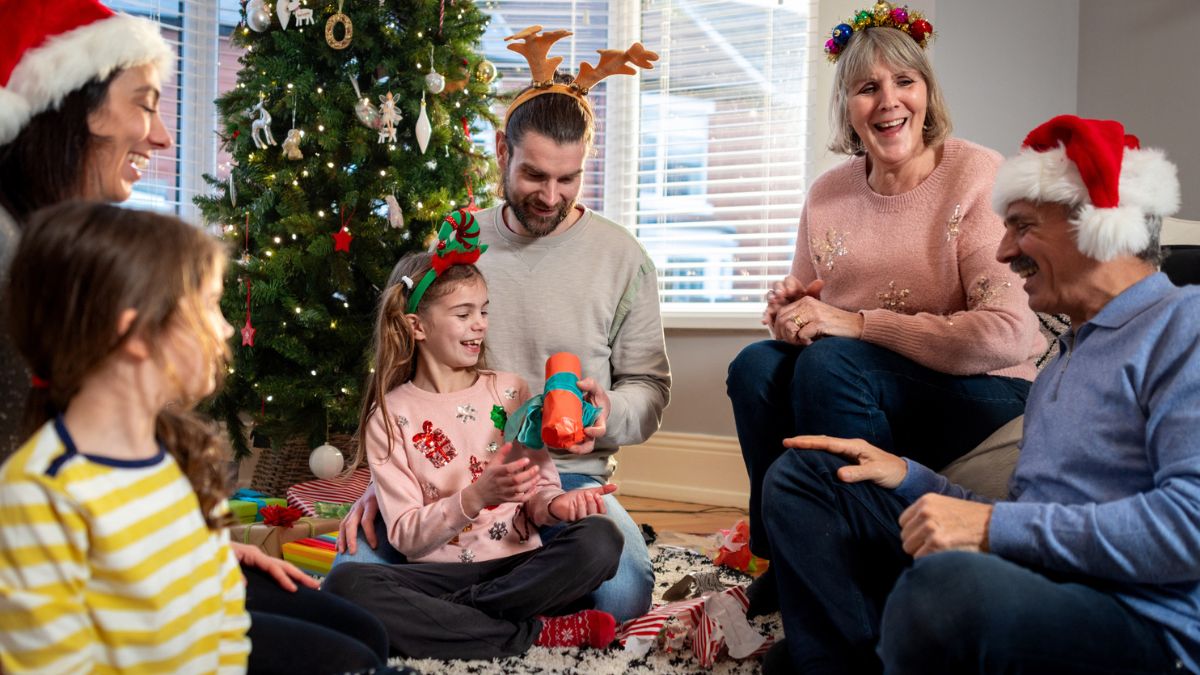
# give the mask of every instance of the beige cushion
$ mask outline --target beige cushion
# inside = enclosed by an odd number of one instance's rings
[[[979,495],[998,500],[1007,498],[1009,480],[1014,469],[1019,452],[1018,445],[1022,435],[1023,416],[1019,416],[998,429],[969,453],[959,458],[943,469],[941,473],[953,482],[969,489]]]

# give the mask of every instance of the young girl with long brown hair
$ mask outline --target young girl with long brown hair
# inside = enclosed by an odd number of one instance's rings
[[[245,669],[249,647],[242,578],[223,525],[222,505],[227,493],[227,458],[213,428],[194,417],[191,406],[214,390],[222,373],[232,329],[219,310],[225,254],[217,241],[174,217],[80,202],[60,204],[32,216],[13,262],[7,298],[13,340],[35,377],[26,408],[26,425],[32,436],[0,469],[0,671],[89,672],[94,668],[144,672],[210,672]]]
[[[365,607],[385,624],[393,652],[409,657],[488,658],[524,653],[531,645],[605,647],[613,640],[615,621],[611,614],[583,608],[590,592],[615,573],[622,547],[621,533],[608,519],[586,517],[604,511],[602,496],[613,491],[613,486],[564,492],[549,454],[503,443],[502,420],[528,397],[528,387],[518,375],[485,369],[482,362],[487,326],[487,285],[474,262],[479,257],[478,228],[471,214],[460,210],[445,220],[436,252],[411,254],[399,262],[380,301],[375,338],[374,368],[363,403],[359,441],[370,465],[389,542],[409,563],[394,565],[347,563],[335,567],[323,587]],[[562,521],[569,523],[561,534],[543,547],[537,527]]]

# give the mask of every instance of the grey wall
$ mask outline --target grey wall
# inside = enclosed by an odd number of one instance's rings
[[[1119,120],[1146,145],[1165,149],[1170,159],[1178,165],[1183,197],[1179,217],[1200,221],[1200,79],[1195,71],[1200,64],[1200,3],[1193,0],[1139,0],[1136,4],[1123,0],[1082,0],[1080,17],[1078,108],[1081,116]]]
[[[1014,153],[1031,128],[1058,114],[1076,113],[1080,35],[1076,32],[1080,16],[1080,0],[1006,0],[1002,3],[979,0],[943,0],[937,4],[934,24],[936,39],[930,52],[939,81],[944,88],[957,136],[991,147],[1006,155]]]

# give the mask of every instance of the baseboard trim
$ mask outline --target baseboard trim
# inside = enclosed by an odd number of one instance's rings
[[[619,462],[613,481],[619,486],[619,494],[721,506],[747,508],[749,485],[739,445],[735,437],[671,432],[658,432],[644,444],[623,447],[617,455]]]

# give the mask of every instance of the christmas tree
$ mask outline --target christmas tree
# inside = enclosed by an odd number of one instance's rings
[[[407,251],[423,248],[444,216],[456,208],[474,208],[490,164],[472,138],[481,120],[492,122],[490,84],[496,69],[476,51],[488,18],[467,0],[335,0],[324,2],[249,0],[232,42],[244,50],[236,86],[217,100],[221,142],[232,159],[229,177],[205,176],[214,193],[195,200],[207,220],[222,225],[234,251],[221,306],[241,333],[224,389],[213,402],[213,415],[226,422],[238,457],[248,452],[244,421],[252,417],[256,433],[270,438],[273,446],[302,437],[310,448],[325,443],[330,432],[353,432],[357,425],[362,385],[370,367],[370,347],[377,299],[395,262]]]

